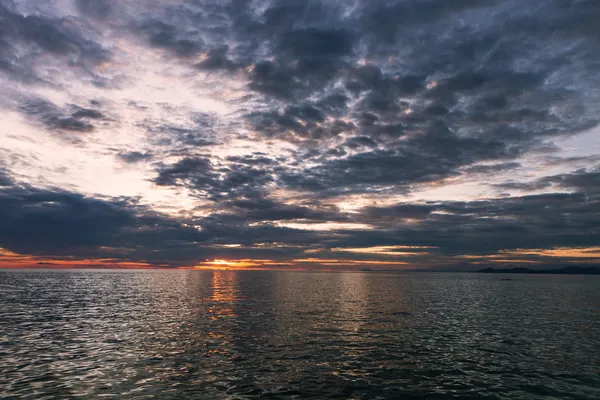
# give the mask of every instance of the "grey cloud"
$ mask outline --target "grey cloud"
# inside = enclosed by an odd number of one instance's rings
[[[242,164],[261,166],[276,165],[278,161],[272,158],[268,157],[268,154],[262,153],[253,153],[253,154],[241,156],[233,156],[227,157],[227,161]]]
[[[233,61],[228,58],[228,49],[227,45],[222,47],[209,50],[205,59],[197,64],[196,65],[197,68],[205,70],[226,70],[233,71],[241,67],[241,65]]]
[[[27,186],[6,186],[0,190],[0,247],[24,254],[30,254],[48,257],[74,256],[83,259],[94,257],[112,257],[126,261],[146,261],[154,264],[169,263],[175,265],[190,263],[190,258],[173,255],[189,246],[189,243],[206,241],[206,236],[194,228],[186,227],[180,222],[150,211],[137,205],[130,199],[112,199],[105,200],[57,189],[40,189]],[[195,247],[195,257],[201,257],[201,250]],[[160,249],[155,248],[157,243],[164,243]],[[127,249],[124,254],[119,249]]]
[[[302,205],[290,205],[283,203],[279,203],[270,199],[258,198],[260,199],[240,200],[235,200],[229,204],[241,212],[234,213],[242,218],[257,221],[303,220],[306,222],[319,222],[342,221],[347,221],[347,217],[340,213],[336,208],[320,206]]]
[[[91,109],[82,108],[78,108],[75,112],[72,113],[72,117],[80,119],[84,118],[95,119],[100,119],[104,118],[104,116],[100,111]]]
[[[13,179],[12,179],[8,173],[1,168],[0,169],[0,187],[4,187],[13,185],[14,183]]]
[[[588,170],[582,169],[569,173],[544,177],[531,182],[520,182],[510,181],[495,185],[493,186],[504,190],[509,190],[532,191],[546,189],[554,187],[565,189],[576,190],[583,193],[596,194],[600,193],[600,167]]]
[[[197,192],[199,196],[205,196],[210,199],[215,200],[234,197],[254,197],[263,192],[266,185],[273,181],[270,171],[262,166],[256,167],[247,163],[232,163],[225,165],[215,164],[209,158],[193,157],[187,157],[171,165],[164,165],[159,168],[157,177],[152,180],[159,186],[179,186],[183,185]]]
[[[14,5],[7,1],[0,3],[0,68],[10,74],[12,78],[24,81],[40,81],[44,79],[36,74],[34,67],[37,58],[45,53],[52,54],[56,56],[72,56],[69,60],[69,67],[79,68],[89,74],[91,73],[91,67],[110,59],[110,53],[94,40],[89,26],[84,23],[74,24],[67,18],[57,18],[41,15],[23,15],[16,11]]]
[[[500,160],[513,158],[519,155],[519,148],[514,149],[499,141],[473,138],[460,138],[441,125],[424,134],[418,135],[396,144],[394,150],[372,150],[325,162],[319,166],[305,169],[300,173],[287,173],[282,176],[283,183],[295,188],[302,188],[308,190],[349,189],[347,190],[360,189],[360,185],[368,185],[362,189],[368,191],[380,185],[396,185],[400,189],[404,186],[443,179],[460,174],[459,167],[479,161]]]
[[[356,149],[362,147],[373,148],[377,146],[377,142],[374,141],[374,140],[367,136],[360,136],[356,137],[353,137],[347,140],[344,144],[346,146],[352,149]]]
[[[322,28],[313,28],[293,29],[285,33],[278,44],[280,52],[284,53],[288,53],[296,57],[318,57],[333,58],[348,55],[352,53],[354,46],[351,32],[346,31],[339,29]]]
[[[115,6],[115,0],[76,0],[75,2],[77,6],[81,12],[94,18],[105,19],[109,17],[113,11]]]
[[[94,130],[94,126],[88,120],[100,119],[104,117],[102,113],[96,110],[78,107],[74,107],[75,112],[60,108],[48,101],[41,99],[26,100],[21,106],[19,110],[28,116],[34,118],[51,130],[57,130],[81,132],[89,132]]]
[[[59,191],[54,192],[30,188],[14,187],[9,187],[2,190],[0,200],[2,204],[1,210],[2,216],[0,226],[0,239],[4,247],[27,254],[39,251],[46,251],[67,250],[71,247],[101,245],[114,233],[130,224],[133,220],[133,215],[118,203],[103,202],[99,200],[87,199],[82,195]]]
[[[435,205],[421,204],[401,204],[389,207],[366,207],[361,211],[368,220],[374,219],[401,218],[417,218],[422,219],[430,215],[430,214],[437,209]]]
[[[364,209],[360,220],[370,221],[380,227],[370,237],[354,235],[351,245],[397,244],[412,245],[426,245],[438,247],[440,252],[448,255],[457,254],[486,254],[506,249],[531,248],[548,248],[564,246],[598,246],[598,224],[600,216],[597,210],[600,200],[597,196],[591,197],[581,193],[553,194],[494,199],[469,202],[434,202],[419,204],[404,204],[388,207],[371,207]],[[417,219],[408,225],[403,222],[405,218]]]
[[[147,130],[149,142],[155,146],[163,147],[175,151],[185,151],[201,147],[209,146],[218,144],[220,137],[220,129],[227,126],[228,122],[222,122],[220,118],[212,114],[199,112],[190,113],[186,112],[181,114],[189,119],[189,123],[177,124],[165,121],[146,120],[140,126]],[[165,110],[168,112],[178,112],[178,110]]]
[[[194,40],[188,39],[188,35],[178,32],[178,28],[174,25],[169,24],[159,20],[150,20],[142,23],[139,29],[146,36],[150,45],[155,47],[169,49],[179,56],[188,57],[204,49],[204,44],[201,38]]]
[[[206,158],[185,158],[172,165],[160,168],[157,178],[153,181],[157,184],[163,186],[175,186],[179,184],[183,181],[191,180],[194,186],[202,186],[205,184],[211,184],[217,177],[210,160]]]
[[[514,169],[521,167],[521,164],[517,162],[505,162],[503,163],[494,164],[486,165],[475,165],[467,168],[462,171],[469,174],[479,174],[484,175],[502,172]]]
[[[117,156],[120,160],[126,163],[134,164],[142,161],[151,160],[154,156],[153,154],[148,152],[144,153],[137,151],[133,151],[127,152],[118,153]]]
[[[560,175],[555,178],[559,186],[569,188],[574,188],[586,193],[600,193],[600,168],[596,168],[595,170],[591,171],[580,170],[573,173]]]

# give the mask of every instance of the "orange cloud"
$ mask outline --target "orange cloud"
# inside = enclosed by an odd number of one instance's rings
[[[237,260],[215,259],[216,260],[206,261],[191,268],[192,269],[226,270],[231,269],[256,269],[280,266],[288,266],[292,264],[272,260],[258,259],[243,259]]]
[[[330,251],[339,252],[346,252],[364,254],[388,255],[397,256],[415,256],[419,255],[428,254],[426,252],[404,251],[405,250],[415,250],[430,249],[435,248],[430,246],[406,246],[399,245],[395,246],[376,246],[360,248],[334,248]]]
[[[58,269],[81,268],[104,268],[111,269],[115,268],[124,269],[138,269],[159,268],[162,266],[157,266],[144,262],[125,261],[117,259],[83,259],[79,260],[70,258],[46,258],[24,254],[19,254],[4,248],[0,248],[0,268],[31,268]]]
[[[558,257],[559,258],[600,258],[600,247],[578,247],[574,248],[564,247],[549,249],[520,249],[508,251],[501,251],[500,253],[504,255],[527,256]]]
[[[400,266],[409,265],[409,263],[400,261],[391,261],[369,260],[362,260],[340,259],[309,258],[303,259],[295,259],[292,261],[299,263],[304,263],[321,264],[331,266],[345,266],[368,265],[393,266]]]

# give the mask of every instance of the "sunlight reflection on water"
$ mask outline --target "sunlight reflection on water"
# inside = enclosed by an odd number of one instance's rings
[[[383,399],[421,397],[500,398],[600,398],[600,280],[596,277],[558,276],[518,276],[507,282],[496,276],[469,274],[322,273],[243,271],[0,271],[0,397],[58,398],[112,396],[120,398],[328,398]]]

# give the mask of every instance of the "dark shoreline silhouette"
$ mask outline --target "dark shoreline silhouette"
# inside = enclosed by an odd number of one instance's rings
[[[477,271],[479,273],[505,273],[528,274],[561,274],[584,275],[600,275],[600,267],[588,267],[570,266],[557,269],[536,270],[524,267],[519,267],[507,269],[500,269],[488,268]]]

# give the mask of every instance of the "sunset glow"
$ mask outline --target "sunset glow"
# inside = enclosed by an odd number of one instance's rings
[[[0,0],[0,398],[5,399],[378,399],[431,398],[542,399],[600,399],[600,284],[600,0]]]
[[[514,0],[487,1],[396,0],[373,2],[258,0],[250,2],[66,0],[54,1],[0,0],[0,249],[0,266],[26,268],[319,269],[396,269],[477,270],[483,265],[590,265],[600,264],[600,80],[597,66],[600,60],[594,28],[595,2],[547,0],[543,8]]]

